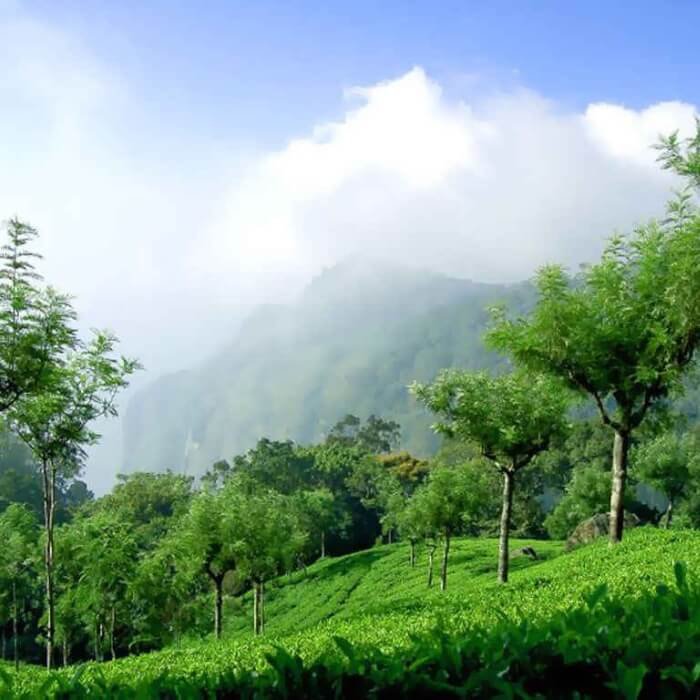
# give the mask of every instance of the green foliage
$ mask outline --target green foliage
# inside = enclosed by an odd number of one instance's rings
[[[581,522],[598,513],[604,513],[609,510],[610,496],[610,468],[601,469],[598,465],[590,464],[577,468],[574,472],[570,481],[567,485],[564,495],[544,521],[545,528],[552,538],[561,539],[567,538]]]
[[[327,437],[327,442],[331,443],[335,442],[346,445],[355,445],[367,452],[374,455],[388,453],[400,443],[400,426],[396,421],[384,419],[372,413],[363,426],[361,419],[356,416],[348,414],[331,428]]]
[[[661,141],[657,148],[660,152],[658,159],[664,169],[672,170],[679,175],[688,179],[695,187],[700,188],[700,118],[696,117],[696,131],[695,135],[684,140],[679,139],[677,131],[666,137],[662,137]]]
[[[433,412],[443,419],[432,427],[446,436],[475,444],[486,457],[503,469],[518,469],[527,464],[538,454],[547,449],[552,440],[564,434],[568,426],[566,415],[569,397],[558,382],[542,375],[531,376],[523,373],[506,374],[493,377],[485,373],[470,373],[457,370],[444,370],[431,385],[414,383],[410,390]]]
[[[458,533],[471,534],[478,530],[481,522],[490,484],[478,478],[484,470],[484,464],[473,464],[457,467],[436,467],[432,469],[426,482],[414,494],[409,503],[417,502],[415,507],[422,522],[422,531],[427,532],[438,533],[443,537],[448,537]]]
[[[472,373],[456,370],[444,370],[431,385],[412,384],[411,391],[431,410],[443,419],[432,427],[446,436],[476,445],[481,453],[503,475],[503,495],[501,516],[498,579],[503,583],[507,582],[509,565],[509,541],[514,497],[515,476],[555,441],[561,439],[568,430],[566,415],[570,398],[569,393],[559,381],[542,374],[531,375],[521,372],[505,374],[494,377],[484,373]]]
[[[239,697],[306,697],[428,695],[468,697],[502,696],[517,690],[522,698],[556,694],[560,697],[692,697],[698,687],[697,657],[700,652],[700,593],[694,572],[700,564],[700,546],[697,533],[653,531],[641,528],[612,551],[603,542],[538,563],[523,561],[506,589],[491,582],[495,543],[480,541],[457,543],[455,550],[456,569],[452,594],[426,593],[422,580],[397,563],[404,560],[404,548],[396,546],[322,562],[276,590],[280,606],[303,621],[311,608],[293,609],[326,582],[338,583],[354,571],[360,576],[332,618],[293,634],[270,634],[264,639],[233,640],[224,644],[201,643],[106,663],[53,672],[49,678],[41,669],[23,668],[18,675],[4,674],[15,697],[109,695],[123,698],[178,694],[182,697],[198,697],[207,692]],[[470,570],[457,577],[464,564]],[[327,592],[318,594],[317,601],[328,597]],[[267,605],[273,606],[273,590]]]
[[[15,218],[6,224],[7,241],[0,249],[0,362],[0,412],[12,407],[22,396],[42,394],[50,377],[52,363],[75,345],[75,332],[72,325],[75,315],[68,298],[52,290],[41,286],[41,276],[35,271],[34,262],[40,256],[30,248],[37,236],[37,230]]]
[[[559,266],[550,266],[541,270],[536,281],[539,297],[535,310],[526,318],[508,320],[501,309],[495,312],[496,322],[488,337],[492,345],[511,354],[517,361],[530,369],[549,372],[567,381],[572,388],[585,392],[594,398],[605,420],[623,430],[633,429],[641,423],[650,407],[660,400],[683,391],[682,379],[700,338],[700,313],[694,300],[700,292],[700,280],[697,274],[700,259],[695,242],[700,232],[700,219],[681,228],[669,230],[655,223],[639,228],[632,236],[612,238],[600,262],[585,269],[574,283]],[[613,402],[613,411],[608,410],[608,402]]]
[[[700,435],[692,432],[686,432],[681,435],[672,432],[668,432],[641,446],[634,451],[631,458],[636,477],[643,482],[659,490],[669,500],[666,516],[666,527],[670,526],[673,510],[695,493],[700,483]]]

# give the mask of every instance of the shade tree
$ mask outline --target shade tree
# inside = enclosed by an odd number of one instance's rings
[[[559,381],[543,375],[533,375],[519,372],[494,376],[482,372],[474,373],[458,370],[443,370],[432,384],[413,384],[411,389],[420,401],[441,419],[432,427],[439,433],[477,445],[482,455],[502,474],[503,487],[499,542],[498,581],[507,582],[509,557],[508,548],[516,475],[530,465],[538,455],[547,450],[552,442],[568,430],[567,412],[570,396]]]
[[[615,543],[622,539],[625,486],[628,478],[629,452],[633,435],[653,412],[665,409],[669,400],[679,396],[685,391],[684,379],[694,364],[700,338],[700,216],[687,190],[669,204],[669,215],[663,222],[651,221],[627,235],[612,236],[599,262],[584,268],[578,276],[570,277],[561,265],[544,266],[536,276],[537,304],[530,314],[510,318],[503,308],[494,309],[494,324],[488,336],[491,346],[509,354],[520,366],[556,376],[578,392],[591,398],[604,425],[613,432],[612,479],[610,502],[610,542]],[[662,165],[687,179],[689,186],[698,186],[697,153],[700,130],[696,136],[684,144],[675,135],[660,144]]]

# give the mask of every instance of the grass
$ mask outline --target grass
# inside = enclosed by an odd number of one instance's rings
[[[425,555],[420,556],[415,570],[409,567],[406,545],[386,546],[315,564],[306,572],[279,579],[268,587],[266,604],[267,632],[263,639],[251,638],[248,597],[227,602],[226,638],[219,643],[206,640],[99,665],[86,663],[81,670],[81,688],[99,687],[101,677],[116,687],[128,690],[167,676],[172,683],[183,681],[214,689],[231,671],[263,671],[270,666],[268,655],[277,645],[309,665],[321,659],[342,659],[345,654],[335,639],[339,636],[352,643],[355,655],[382,653],[398,657],[411,653],[417,641],[440,638],[465,639],[499,627],[504,619],[531,624],[546,624],[563,612],[580,609],[586,596],[603,582],[613,596],[630,606],[652,593],[659,582],[674,582],[674,561],[684,561],[690,573],[700,570],[700,533],[684,531],[663,531],[644,528],[628,533],[621,545],[611,549],[603,540],[565,555],[559,542],[513,542],[513,548],[532,544],[543,559],[534,562],[524,557],[514,559],[510,584],[501,587],[495,580],[497,542],[493,540],[459,540],[454,544],[446,593],[425,588]],[[42,685],[47,677],[44,671],[24,667],[16,677],[10,673],[16,696],[35,697],[53,692]],[[54,671],[52,678],[59,683],[69,683],[75,669]]]

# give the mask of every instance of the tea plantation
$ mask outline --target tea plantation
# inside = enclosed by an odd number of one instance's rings
[[[528,544],[535,548],[540,558],[514,557],[511,582],[504,586],[495,583],[496,541],[459,539],[452,548],[447,592],[426,588],[425,552],[420,551],[415,569],[409,566],[407,545],[384,546],[340,558],[328,559],[269,585],[266,598],[266,633],[261,639],[251,637],[248,597],[227,602],[224,640],[191,642],[159,652],[47,673],[25,665],[16,676],[7,665],[0,667],[4,697],[392,697],[696,697],[700,675],[700,592],[696,575],[700,565],[700,534],[642,528],[627,534],[622,544],[611,549],[604,540],[567,554],[559,542],[512,542],[513,550]]]

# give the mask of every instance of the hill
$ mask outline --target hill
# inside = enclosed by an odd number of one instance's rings
[[[495,584],[495,540],[460,540],[455,545],[447,593],[425,589],[423,567],[409,569],[405,545],[393,545],[319,562],[302,573],[279,579],[267,591],[268,632],[264,638],[253,639],[242,608],[248,604],[245,596],[228,604],[227,640],[185,643],[179,647],[101,665],[88,664],[76,678],[72,669],[54,672],[52,679],[77,692],[102,689],[128,698],[145,689],[198,689],[247,688],[276,679],[268,694],[280,697],[284,689],[345,679],[352,670],[368,683],[430,683],[469,680],[478,697],[479,683],[517,682],[520,674],[532,683],[557,682],[551,664],[564,664],[581,683],[598,683],[609,697],[637,697],[644,684],[671,678],[673,683],[694,685],[692,670],[700,650],[700,599],[696,575],[700,562],[700,534],[689,531],[664,531],[642,528],[628,534],[622,544],[612,549],[603,541],[564,555],[560,543],[531,542],[544,557],[539,561],[516,559],[511,581],[506,587]],[[43,670],[24,668],[18,677],[14,692],[31,696],[47,678]],[[607,683],[632,683],[627,673],[636,657],[637,692],[611,693]],[[658,583],[674,584],[674,562],[684,562],[692,577],[688,583],[682,568],[675,571],[680,597]],[[606,584],[610,598],[605,596],[599,585]],[[687,697],[681,692],[666,697]],[[534,660],[542,656],[544,667]]]
[[[403,447],[423,457],[433,453],[439,443],[429,429],[430,419],[409,396],[405,386],[415,379],[428,380],[443,366],[478,368],[496,366],[501,360],[484,349],[481,341],[489,304],[504,300],[521,309],[532,300],[532,289],[526,284],[508,286],[477,283],[380,263],[352,261],[330,268],[314,280],[296,303],[285,306],[262,306],[246,320],[229,346],[197,368],[162,377],[133,396],[124,417],[125,471],[175,471],[201,475],[216,459],[229,458],[252,447],[261,436],[307,442],[319,440],[340,417],[350,412],[365,418],[372,413],[399,421],[403,429]]]

